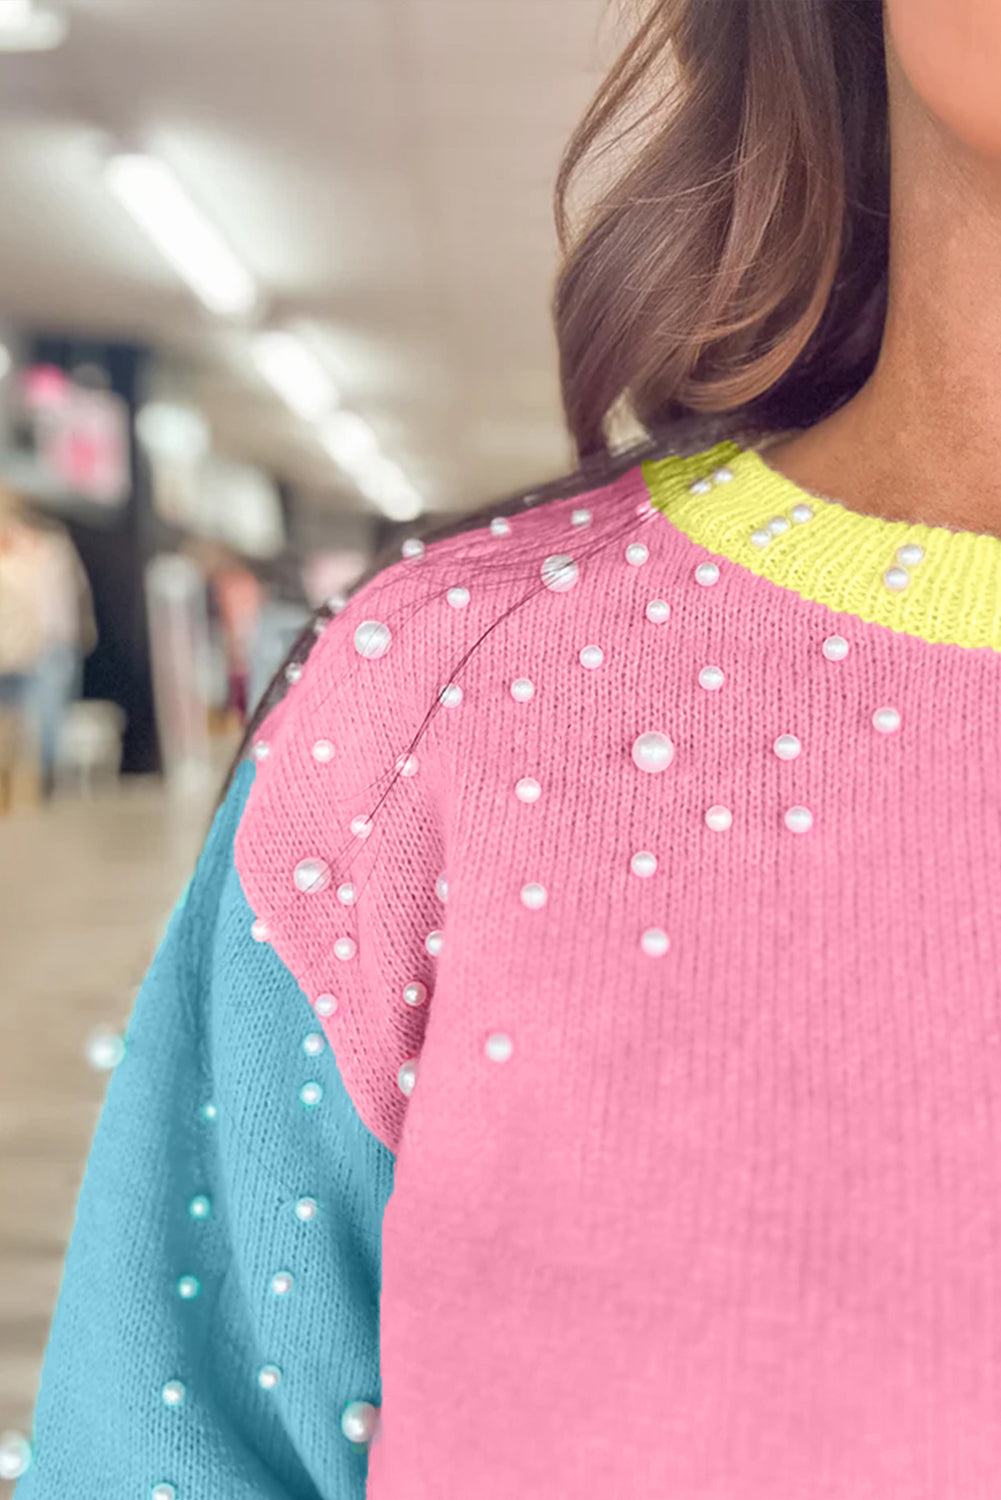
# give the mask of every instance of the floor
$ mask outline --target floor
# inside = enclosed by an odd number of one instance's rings
[[[210,816],[215,785],[170,796],[158,782],[132,778],[122,789],[0,817],[0,1342],[0,1434],[29,1434],[37,1381],[75,1203],[91,1137],[109,1075],[87,1058],[95,1032],[121,1033],[169,913],[192,868]],[[0,1479],[0,1496],[7,1497],[11,1488]]]

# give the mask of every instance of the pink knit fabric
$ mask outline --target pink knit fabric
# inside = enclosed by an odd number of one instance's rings
[[[363,1121],[399,1154],[384,1235],[382,1426],[370,1459],[369,1500],[997,1500],[1001,1471],[1001,666],[996,652],[930,644],[812,603],[721,558],[715,584],[695,578],[708,556],[648,505],[639,470],[607,490],[513,516],[507,536],[486,528],[436,544],[369,583],[331,623],[273,722],[237,847],[249,903],[310,999],[337,998],[323,1025]],[[634,742],[651,730],[671,738],[674,760],[659,772],[635,764]],[[367,620],[389,627],[390,648],[376,659],[358,654],[354,633]],[[567,590],[546,587],[541,566],[552,555],[573,557],[578,577]],[[409,1099],[396,1084],[400,1064],[419,1055],[419,1079]],[[783,761],[772,748],[780,735],[797,735],[803,753]],[[844,660],[827,660],[821,643],[836,632],[850,644]],[[880,732],[872,715],[886,705],[900,711],[897,732]],[[807,833],[786,826],[793,806],[813,814]],[[434,706],[447,683],[461,687],[461,703]],[[407,982],[426,985],[426,1004],[405,1003]],[[713,806],[733,814],[726,830],[706,825]],[[368,839],[349,825],[371,814]]]

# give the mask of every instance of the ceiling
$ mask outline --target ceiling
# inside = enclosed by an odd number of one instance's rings
[[[0,57],[0,315],[25,325],[148,340],[201,402],[222,448],[260,462],[347,507],[366,505],[348,490],[310,431],[258,378],[248,355],[250,330],[205,312],[104,187],[100,164],[111,146],[153,150],[169,163],[265,290],[268,325],[304,327],[330,364],[347,406],[364,416],[434,509],[460,509],[561,471],[571,459],[560,416],[548,305],[556,256],[550,193],[561,148],[620,40],[607,0],[69,0],[70,38],[56,53]]]

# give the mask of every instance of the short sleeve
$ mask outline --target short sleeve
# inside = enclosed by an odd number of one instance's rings
[[[403,563],[387,570],[359,591],[327,625],[287,696],[264,726],[256,748],[258,774],[237,839],[236,860],[260,941],[270,944],[303,989],[331,1042],[342,1077],[364,1124],[392,1152],[397,1148],[426,1023],[443,920],[444,859],[436,712],[442,708],[442,634],[434,619],[442,608],[429,567]]]

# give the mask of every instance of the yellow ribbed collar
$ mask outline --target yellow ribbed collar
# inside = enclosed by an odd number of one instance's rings
[[[693,542],[806,599],[928,641],[1001,650],[1001,538],[860,514],[833,500],[813,495],[770,467],[757,451],[727,440],[697,455],[647,462],[642,467],[653,505]]]

